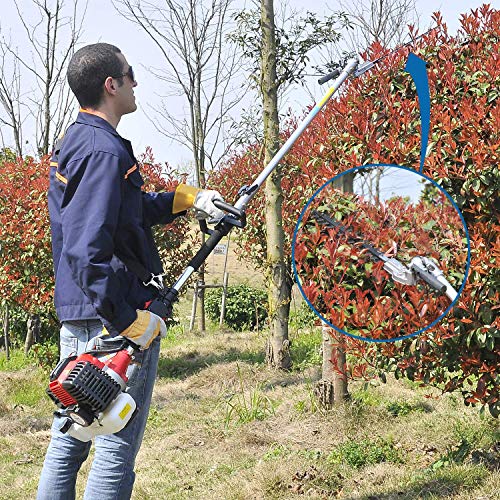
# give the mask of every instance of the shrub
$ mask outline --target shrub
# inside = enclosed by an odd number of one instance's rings
[[[47,371],[53,370],[59,359],[59,350],[58,345],[51,342],[47,342],[40,344],[35,344],[29,352],[29,356],[33,359],[38,366]]]
[[[352,193],[340,193],[331,184],[319,193],[309,207],[298,233],[295,249],[296,268],[306,295],[325,319],[345,331],[368,338],[387,339],[411,334],[427,326],[438,318],[449,305],[449,298],[431,293],[425,286],[412,287],[396,284],[384,270],[382,262],[373,263],[372,257],[349,238],[359,234],[376,248],[387,250],[391,241],[397,244],[397,258],[402,262],[410,262],[413,257],[423,255],[435,259],[454,287],[458,290],[463,280],[467,254],[464,242],[465,233],[458,213],[443,193],[439,192],[435,195],[438,206],[431,205],[424,199],[409,201],[400,196],[395,196],[383,203],[376,205]],[[343,228],[325,229],[307,212],[311,209],[342,220]]]
[[[294,310],[291,310],[289,320],[289,326],[293,329],[297,330],[302,329],[309,329],[314,327],[316,322],[318,321],[318,317],[307,304],[303,303]]]
[[[460,391],[466,404],[487,405],[492,415],[500,415],[500,378],[498,372],[500,356],[497,273],[498,235],[498,193],[500,182],[498,163],[498,141],[500,68],[492,54],[499,53],[500,27],[500,11],[485,5],[461,16],[461,26],[456,37],[448,35],[446,26],[438,12],[434,18],[439,29],[431,32],[411,50],[427,62],[431,103],[431,124],[424,173],[436,180],[457,203],[465,218],[471,241],[471,262],[469,278],[454,312],[433,329],[416,339],[409,339],[400,343],[379,343],[372,345],[351,339],[346,342],[349,352],[365,365],[373,364],[378,370],[394,370],[396,375],[442,387],[447,392]],[[326,106],[297,141],[281,164],[284,173],[282,186],[287,195],[283,201],[283,227],[286,233],[285,250],[289,256],[291,236],[301,210],[315,190],[335,175],[350,168],[369,163],[396,163],[418,169],[421,143],[419,106],[413,81],[402,71],[408,54],[400,50],[371,72],[349,82],[333,105]],[[227,200],[262,169],[261,145],[255,142],[211,175],[210,184],[223,192]],[[265,265],[265,200],[262,192],[257,194],[248,208],[247,217],[250,222],[239,241],[240,254],[258,266]],[[383,56],[387,51],[376,42],[365,55],[370,60]],[[291,118],[289,130],[282,133],[282,141],[286,140],[298,121]]]
[[[26,333],[26,325],[29,315],[37,314],[41,320],[41,342],[57,340],[58,324],[53,303],[53,293],[54,283],[47,192],[49,185],[49,157],[45,156],[39,160],[30,157],[18,158],[9,150],[3,149],[0,154],[0,308],[9,305],[10,315],[10,338],[15,347],[23,344]],[[189,219],[180,216],[171,224],[155,227],[155,240],[164,265],[166,283],[173,282],[182,271],[186,263],[193,254],[193,238],[189,234]],[[147,191],[173,191],[179,180],[177,173],[166,164],[160,164],[155,161],[151,149],[147,148],[146,152],[140,157],[141,172],[145,181],[143,189]]]
[[[248,329],[254,329],[258,324],[261,325],[267,319],[267,295],[264,290],[252,287],[244,284],[228,286],[226,298],[225,323],[231,328],[237,331],[242,331]],[[205,306],[208,317],[213,321],[218,321],[220,317],[222,294],[222,288],[207,290],[205,297]]]

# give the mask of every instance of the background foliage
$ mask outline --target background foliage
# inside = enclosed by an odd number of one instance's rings
[[[252,330],[258,327],[262,328],[267,318],[267,294],[265,290],[257,288],[244,284],[227,286],[226,307],[224,321],[228,326],[236,331]],[[207,289],[205,293],[205,305],[207,314],[212,321],[218,322],[220,317],[222,294],[222,288]]]
[[[391,344],[375,345],[350,340],[349,345],[358,360],[357,374],[367,373],[368,363],[378,370],[393,370],[399,375],[438,385],[447,391],[460,390],[466,403],[488,404],[492,414],[499,414],[500,354],[498,271],[497,266],[499,252],[498,195],[500,188],[499,154],[500,12],[486,5],[461,17],[461,28],[455,37],[450,36],[438,13],[435,18],[437,29],[426,35],[411,51],[427,62],[431,102],[431,127],[424,173],[441,184],[457,203],[465,218],[471,238],[471,274],[453,315],[419,338]],[[284,163],[283,189],[286,194],[283,206],[284,227],[288,236],[288,248],[295,223],[303,206],[316,189],[338,173],[353,167],[370,163],[392,163],[418,169],[420,150],[420,120],[415,86],[404,69],[407,53],[400,51],[388,57],[372,71],[344,86],[341,95],[327,106],[296,143]],[[252,144],[210,179],[229,199],[236,194],[239,187],[250,182],[262,168],[262,156],[259,144]],[[261,267],[265,261],[263,200],[260,193],[249,207],[249,224],[241,239],[241,255]],[[371,60],[388,53],[381,45],[374,44],[363,56]],[[288,137],[295,124],[292,119],[281,135],[284,140]]]
[[[45,156],[40,163],[30,157],[17,159],[9,151],[5,151],[0,161],[0,226],[2,230],[0,239],[1,245],[0,272],[0,295],[3,306],[8,303],[11,310],[12,337],[21,342],[26,332],[26,322],[29,314],[39,314],[41,318],[42,337],[49,337],[56,327],[57,320],[53,306],[53,274],[49,219],[47,201],[49,159]]]
[[[15,157],[11,152],[5,150],[0,158],[0,226],[2,230],[0,240],[2,251],[0,262],[0,295],[2,304],[8,303],[11,311],[11,337],[13,341],[22,342],[26,331],[26,321],[29,314],[39,314],[42,322],[42,339],[56,340],[58,332],[58,322],[53,304],[53,288],[54,284],[47,196],[49,164],[49,157],[45,156],[39,162],[30,157],[24,159]],[[174,281],[186,264],[188,257],[192,255],[193,238],[189,236],[189,220],[181,216],[173,224],[155,229],[157,243],[165,268],[165,280],[167,284]],[[169,166],[156,163],[150,149],[140,158],[141,172],[145,181],[144,189],[148,191],[173,191],[178,182],[177,175]]]

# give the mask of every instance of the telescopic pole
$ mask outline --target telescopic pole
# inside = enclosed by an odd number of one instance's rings
[[[315,117],[331,98],[350,75],[355,71],[361,61],[357,58],[353,58],[347,61],[346,65],[333,84],[328,90],[321,100],[315,105],[298,126],[294,132],[283,145],[269,163],[255,180],[252,185],[244,189],[242,196],[238,199],[234,205],[236,208],[244,210],[249,202],[267,178],[270,175],[298,138],[310,124]]]
[[[211,235],[191,260],[189,264],[170,290],[175,297],[185,283],[206,259],[221,240],[230,232],[233,227],[245,227],[245,210],[247,205],[292,146],[320,111],[338,90],[348,77],[354,73],[360,63],[360,59],[354,58],[349,60],[332,85],[323,97],[311,110],[302,121],[297,128],[251,185],[240,189],[240,197],[233,206],[215,199],[214,204],[219,208],[229,213],[209,232],[205,225],[201,225],[203,232],[207,232]],[[333,78],[337,73],[327,75],[326,79]]]

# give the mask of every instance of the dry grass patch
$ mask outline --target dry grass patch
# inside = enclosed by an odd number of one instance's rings
[[[495,466],[500,462],[494,443],[499,440],[498,422],[489,417],[480,418],[477,409],[464,407],[458,396],[440,396],[439,391],[416,388],[411,384],[388,377],[388,383],[376,387],[358,382],[349,384],[353,400],[328,412],[318,410],[313,389],[320,372],[317,367],[286,373],[269,370],[263,363],[263,338],[253,333],[189,335],[164,339],[160,368],[143,445],[137,459],[137,476],[133,499],[259,499],[332,498],[374,500],[433,498],[459,500],[478,498],[493,500],[499,488],[500,473]],[[15,374],[0,373],[0,484],[1,498],[33,498],[49,436],[51,402],[37,401],[35,396],[47,376],[35,370],[25,370]],[[253,395],[257,397],[242,418],[226,418],[231,404],[247,405]],[[90,465],[88,460],[78,480],[77,491],[81,498]],[[462,457],[457,451],[464,441],[468,444]],[[304,341],[301,346],[306,357],[309,343]],[[13,402],[16,397],[26,402],[16,406]],[[272,401],[272,411],[265,405]]]

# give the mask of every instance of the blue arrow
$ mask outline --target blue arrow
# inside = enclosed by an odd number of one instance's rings
[[[405,69],[411,75],[416,87],[418,97],[421,122],[421,142],[420,165],[420,172],[422,172],[427,149],[430,121],[430,97],[428,79],[426,68],[426,62],[414,54],[410,53],[406,64]]]

